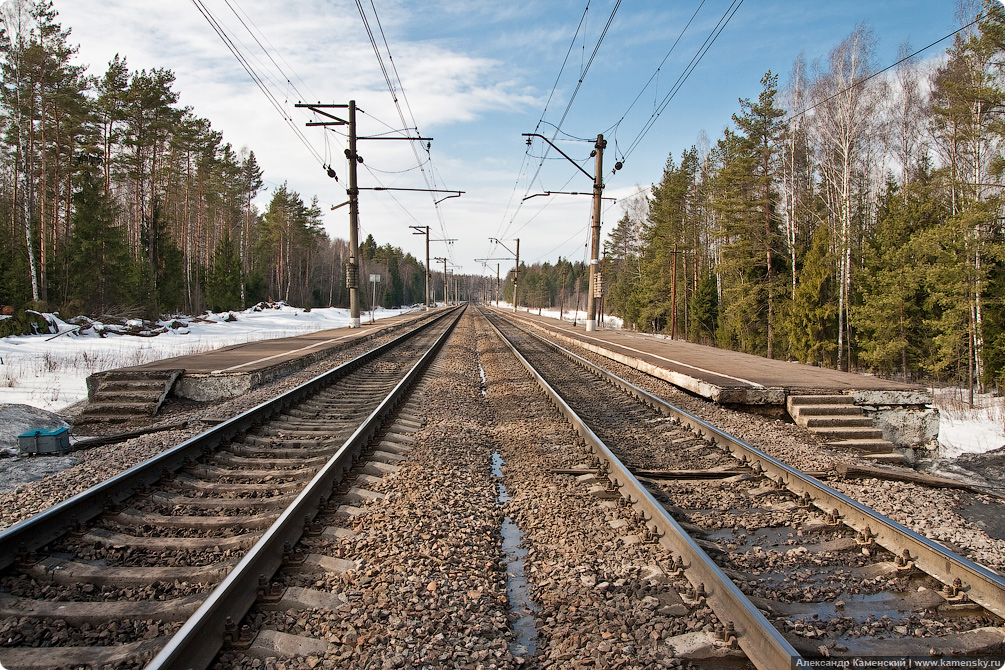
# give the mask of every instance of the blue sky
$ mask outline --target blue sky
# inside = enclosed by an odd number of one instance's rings
[[[525,163],[524,133],[533,132],[540,119],[557,124],[618,0],[591,0],[577,40],[573,39],[587,0],[434,0],[423,2],[373,0],[405,94],[397,96],[410,126],[412,117],[423,135],[433,137],[430,162],[417,169],[416,152],[405,142],[362,142],[361,186],[426,188],[428,183],[466,193],[434,207],[429,193],[363,191],[360,204],[362,232],[423,257],[424,245],[408,226],[430,225],[434,238],[457,238],[454,244],[433,243],[433,256],[449,255],[461,274],[490,274],[473,259],[508,256],[487,238],[521,239],[521,261],[585,260],[591,199],[583,196],[536,197],[518,206],[524,195],[550,190],[590,192],[590,180],[553,151],[538,172],[538,159]],[[308,117],[292,105],[300,99],[342,103],[354,98],[361,109],[360,134],[376,134],[402,126],[355,4],[344,0],[201,0],[243,43],[257,70],[274,78],[271,90],[282,109],[302,131],[312,148],[308,149],[257,88],[191,0],[136,4],[135,0],[55,0],[63,26],[72,28],[71,41],[80,45],[79,59],[99,75],[116,52],[125,56],[132,69],[162,67],[174,70],[182,102],[207,119],[236,147],[255,150],[270,190],[285,180],[307,200],[317,194],[325,211],[325,226],[331,235],[348,238],[348,208],[328,209],[345,200],[344,139],[330,132],[302,127]],[[739,107],[737,98],[756,98],[764,71],[778,72],[782,86],[801,51],[810,64],[826,54],[862,22],[870,27],[877,41],[876,68],[892,64],[902,42],[920,48],[954,30],[956,0],[894,0],[811,2],[804,0],[745,0],[714,44],[615,176],[609,174],[617,153],[626,150],[730,4],[730,0],[624,1],[620,6],[561,128],[572,137],[587,139],[603,132],[610,141],[605,157],[606,195],[623,199],[658,180],[669,153],[678,156],[705,132],[714,143]],[[592,141],[570,141],[559,144],[572,157],[587,160]],[[604,236],[622,214],[620,203],[604,202]],[[699,5],[701,9],[651,84],[645,86]],[[236,17],[235,9],[270,53],[266,57]],[[380,46],[384,47],[368,0],[362,1]],[[546,113],[545,105],[567,53],[569,58]],[[320,163],[331,163],[343,182],[327,179]],[[921,55],[938,58],[949,41]],[[555,129],[543,124],[539,132],[551,136]]]

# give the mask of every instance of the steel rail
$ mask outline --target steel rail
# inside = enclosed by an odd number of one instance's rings
[[[199,608],[148,664],[145,670],[185,670],[208,667],[222,646],[227,618],[239,621],[256,601],[260,574],[270,579],[282,564],[284,546],[294,546],[302,536],[306,522],[312,521],[319,508],[359,457],[360,453],[442,347],[461,315],[456,313],[453,320],[422,357],[326,463],[305,488],[248,552],[233,570],[209,595]]]
[[[631,473],[602,441],[492,322],[488,320],[490,325],[548,396],[562,415],[566,417],[595,454],[606,463],[611,481],[615,482],[622,496],[641,514],[647,526],[652,526],[659,536],[660,545],[681,557],[686,565],[685,574],[693,586],[704,588],[707,603],[721,621],[733,621],[738,645],[756,667],[762,670],[781,670],[791,668],[802,658],[798,652],[777,630],[670,515],[667,511]]]
[[[37,550],[99,515],[108,507],[123,502],[143,487],[152,485],[166,474],[175,472],[187,464],[261,423],[388,351],[447,316],[451,312],[444,312],[404,334],[289,391],[193,437],[180,444],[72,497],[56,506],[32,516],[0,532],[0,570],[10,567],[21,554]]]
[[[967,598],[1000,617],[1005,617],[1005,578],[929,539],[876,511],[844,495],[820,481],[781,462],[764,452],[639,388],[570,351],[514,323],[513,326],[540,340],[564,355],[672,419],[676,423],[686,426],[697,436],[755,467],[759,467],[768,477],[781,484],[800,497],[809,496],[814,505],[826,513],[837,511],[842,523],[861,533],[867,532],[876,544],[899,556],[906,550],[917,567],[946,585],[952,585],[959,578]]]

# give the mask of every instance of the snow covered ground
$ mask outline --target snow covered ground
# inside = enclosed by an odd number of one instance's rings
[[[85,335],[74,334],[74,327],[59,321],[61,334],[0,338],[0,404],[12,403],[29,405],[56,412],[86,398],[86,377],[97,371],[140,364],[164,358],[211,350],[245,342],[299,335],[326,329],[344,327],[349,323],[349,310],[336,308],[303,309],[282,305],[277,309],[203,315],[200,320],[178,319],[187,325],[153,337],[109,334],[101,338],[92,331]],[[967,407],[960,389],[936,389],[935,398],[941,415],[939,440],[942,456],[952,458],[964,453],[982,453],[1005,445],[1005,399],[987,394],[977,396],[974,409]],[[565,311],[562,316],[567,321],[585,321],[585,311]],[[399,314],[408,309],[378,310],[374,318],[381,319]],[[603,323],[605,328],[621,328],[620,319],[608,316]],[[541,315],[558,318],[559,310],[543,310]],[[227,314],[233,314],[236,320],[226,321]],[[367,312],[362,320],[370,320]]]
[[[940,431],[939,438],[942,457],[953,458],[965,453],[982,453],[1005,446],[1005,398],[984,394],[975,395],[973,408],[969,408],[964,390],[957,388],[935,389],[935,401],[940,410]]]
[[[137,365],[165,358],[201,352],[246,342],[293,336],[349,325],[349,310],[337,308],[317,308],[310,311],[281,304],[276,308],[202,315],[198,320],[179,318],[174,320],[184,325],[154,337],[108,334],[102,338],[91,329],[86,335],[76,334],[75,327],[58,320],[60,334],[25,336],[0,338],[0,403],[25,404],[56,412],[86,398],[86,378],[94,372],[121,367]],[[408,309],[378,309],[375,314],[376,319],[398,315]],[[361,315],[362,322],[370,321],[368,312]],[[231,313],[235,320],[225,320]]]

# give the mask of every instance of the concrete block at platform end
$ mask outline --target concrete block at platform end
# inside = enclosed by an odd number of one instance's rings
[[[706,385],[712,390],[707,394],[702,394],[719,404],[725,405],[748,406],[781,406],[785,404],[786,394],[785,389],[764,387],[756,388],[745,387],[741,388]]]
[[[898,446],[928,449],[935,448],[938,440],[940,416],[937,409],[930,407],[881,407],[874,410],[866,406],[866,415],[874,418],[874,425],[883,431],[883,438]]]
[[[925,449],[934,449],[937,445],[940,416],[938,410],[934,407],[932,394],[924,389],[906,390],[855,390],[850,392],[856,402],[873,421],[874,426],[882,430],[883,438],[898,446]]]
[[[850,391],[857,405],[892,406],[932,406],[934,401],[932,394],[923,388],[915,390],[856,390]]]
[[[253,376],[249,374],[216,375],[202,374],[187,374],[178,380],[174,389],[175,395],[191,400],[202,402],[212,401],[236,397],[248,392],[255,386]]]

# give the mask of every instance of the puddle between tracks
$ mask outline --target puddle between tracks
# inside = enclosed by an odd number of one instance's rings
[[[487,396],[487,378],[484,370],[479,359],[477,362],[480,379],[480,391],[482,396],[485,397]],[[501,473],[496,476],[501,476]],[[499,454],[495,454],[494,457]]]
[[[501,530],[502,540],[502,548],[506,557],[506,578],[507,594],[510,606],[510,617],[516,638],[510,645],[511,655],[527,658],[535,653],[537,636],[535,624],[537,608],[531,597],[531,587],[524,573],[526,550],[520,544],[524,533],[507,515],[503,521]],[[492,453],[492,475],[501,480],[504,462],[499,453]],[[501,481],[497,481],[496,503],[501,506],[512,498]]]

